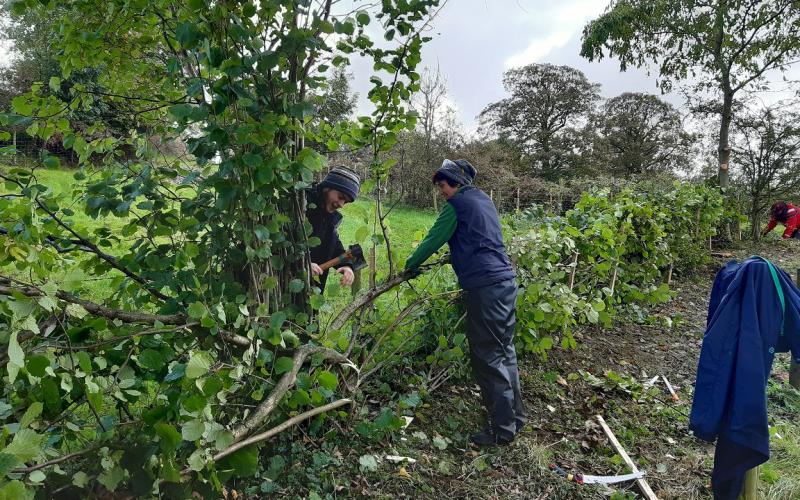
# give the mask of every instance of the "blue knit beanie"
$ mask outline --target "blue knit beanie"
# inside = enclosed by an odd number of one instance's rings
[[[349,197],[351,202],[356,199],[360,188],[360,179],[357,173],[347,167],[341,166],[336,166],[329,172],[319,186],[335,189]]]
[[[445,159],[440,167],[434,175],[434,180],[438,174],[444,177],[464,186],[470,185],[472,184],[477,173],[477,170],[467,160],[461,159],[454,161],[447,159]]]

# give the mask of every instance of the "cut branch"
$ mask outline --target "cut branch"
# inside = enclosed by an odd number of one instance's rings
[[[340,329],[349,319],[353,314],[366,305],[370,304],[380,296],[403,283],[417,276],[404,272],[391,278],[380,285],[369,290],[364,294],[358,297],[344,308],[340,312],[330,324],[329,330],[334,331]],[[421,271],[437,267],[447,262],[448,257],[446,256],[431,264],[419,267]]]
[[[316,354],[322,354],[326,360],[332,361],[352,366],[357,369],[351,361],[339,352],[328,348],[318,346],[304,345],[295,352],[292,361],[292,369],[281,378],[268,396],[257,408],[246,421],[233,431],[234,443],[240,441],[263,424],[269,415],[278,405],[286,393],[295,382],[299,371],[307,358]]]
[[[323,406],[315,408],[291,418],[271,429],[262,433],[253,436],[243,441],[236,443],[214,455],[213,460],[217,461],[247,446],[266,440],[295,425],[312,417],[320,414],[353,403],[352,399],[343,398]],[[190,473],[190,469],[184,469],[181,475],[186,475]]]

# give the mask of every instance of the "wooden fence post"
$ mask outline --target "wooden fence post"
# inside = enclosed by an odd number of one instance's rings
[[[516,194],[516,211],[519,212],[520,210],[520,189],[521,188],[517,187]]]
[[[756,467],[749,470],[745,473],[745,478],[743,490],[739,498],[742,500],[758,500],[759,498],[758,490],[759,478],[759,467]]]

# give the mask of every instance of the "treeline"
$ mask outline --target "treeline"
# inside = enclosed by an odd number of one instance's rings
[[[417,207],[434,207],[437,201],[430,179],[431,172],[443,158],[467,158],[480,169],[476,183],[490,194],[501,209],[510,210],[536,203],[550,206],[557,210],[565,205],[569,206],[577,195],[573,185],[589,177],[625,178],[650,177],[666,174],[670,176],[691,169],[697,136],[686,131],[683,119],[676,108],[658,96],[642,93],[625,93],[609,99],[601,98],[598,84],[589,81],[583,73],[571,67],[546,64],[532,64],[505,72],[504,83],[510,97],[488,105],[479,116],[479,131],[475,134],[465,134],[454,109],[448,105],[446,79],[436,70],[425,70],[414,105],[419,116],[416,130],[402,133],[396,146],[386,156],[397,160],[385,188],[389,195]],[[366,172],[369,167],[357,152],[334,155],[337,161],[356,163]]]

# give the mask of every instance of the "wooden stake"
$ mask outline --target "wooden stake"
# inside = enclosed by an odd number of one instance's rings
[[[569,289],[572,290],[574,286],[575,279],[578,259],[579,253],[576,251],[573,252],[572,266],[572,270],[570,275],[569,284]]]
[[[667,281],[667,285],[669,285],[671,284],[672,276],[673,271],[674,263],[671,262],[670,265],[668,272]]]
[[[615,287],[615,283],[617,278],[618,266],[615,266],[613,273],[612,278],[610,285],[610,296],[613,296],[614,291]]]
[[[612,445],[625,462],[630,468],[632,473],[637,473],[639,470],[618,441],[613,433],[601,415],[596,415],[597,420],[603,429]],[[646,481],[643,477],[636,480],[643,495],[649,500],[658,500],[658,498],[652,490]]]
[[[490,200],[491,198],[492,202],[494,202],[493,191],[493,189],[490,189]]]
[[[739,498],[742,500],[759,500],[758,488],[759,480],[759,467],[756,467],[749,470],[745,473],[745,478],[743,490]]]
[[[521,188],[517,187],[516,194],[516,211],[519,212],[520,210],[520,189]]]
[[[433,194],[433,201],[434,211],[438,213],[438,198],[437,193],[434,189]]]

